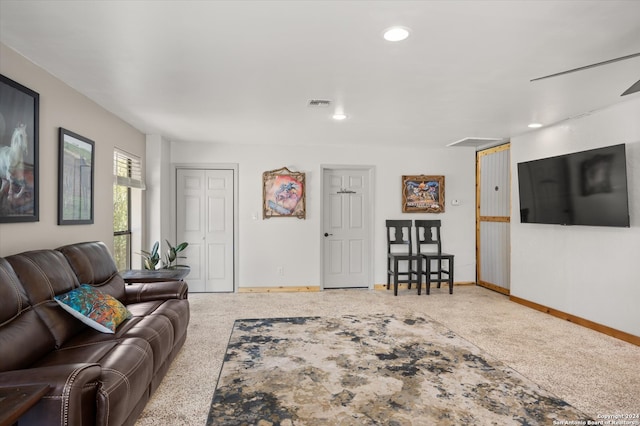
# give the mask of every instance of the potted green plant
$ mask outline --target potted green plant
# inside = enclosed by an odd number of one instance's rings
[[[167,239],[166,241],[169,248],[165,254],[163,268],[168,269],[174,269],[182,267],[189,267],[186,265],[182,265],[177,263],[179,259],[185,259],[185,256],[178,256],[178,253],[182,252],[187,248],[188,244],[187,242],[183,242],[177,245],[178,246],[173,246]]]
[[[143,268],[149,270],[153,270],[157,269],[157,266],[160,261],[160,256],[158,251],[159,249],[159,243],[157,240],[152,247],[150,251],[141,250],[140,254],[143,258]]]
[[[186,249],[188,245],[188,242],[183,242],[175,246],[174,246],[167,240],[165,240],[168,246],[167,250],[162,261],[159,252],[159,248],[160,246],[158,241],[155,242],[150,251],[141,250],[140,254],[143,258],[143,268],[148,270],[165,269],[188,268],[188,265],[178,264],[178,259],[185,259],[185,256],[179,256],[178,254]]]

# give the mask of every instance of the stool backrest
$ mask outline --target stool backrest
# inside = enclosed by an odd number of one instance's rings
[[[422,253],[422,245],[436,245],[438,255],[442,253],[441,230],[441,220],[415,220],[415,227],[417,251],[418,253]]]
[[[386,220],[387,234],[387,250],[388,254],[392,253],[392,246],[397,245],[401,245],[406,246],[406,254],[412,254],[413,247],[411,230],[412,226],[412,220]]]

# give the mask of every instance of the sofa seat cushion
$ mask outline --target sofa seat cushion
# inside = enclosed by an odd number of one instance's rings
[[[87,327],[81,332],[66,342],[62,347],[63,348],[108,341],[116,341],[125,337],[126,337],[128,331],[145,317],[132,317],[122,322],[114,334],[101,333],[91,328]]]
[[[74,346],[66,346],[51,352],[34,364],[34,367],[42,367],[69,364],[78,363],[100,363],[103,358],[120,343],[115,340],[81,344]]]
[[[135,337],[145,340],[151,347],[153,355],[153,372],[155,374],[168,357],[174,346],[174,332],[172,324],[166,317],[158,315],[145,317],[127,330],[124,336],[128,338]]]
[[[165,317],[158,315],[157,316],[137,317],[133,317],[123,322],[117,330],[115,334],[109,334],[101,333],[89,328],[65,343],[61,350],[71,351],[75,348],[89,347],[103,343],[116,342],[126,338],[135,337],[145,340],[151,347],[153,355],[153,370],[155,374],[160,366],[164,363],[174,346],[174,331],[171,322]]]
[[[186,333],[190,317],[189,303],[187,299],[168,299],[152,313],[151,316],[161,315],[167,317],[171,322],[174,332],[174,341],[178,342],[185,332]]]
[[[141,317],[146,316],[150,314],[155,311],[158,307],[162,305],[164,301],[160,300],[156,300],[154,301],[150,301],[138,303],[130,303],[126,304],[126,308],[131,312],[133,317]]]

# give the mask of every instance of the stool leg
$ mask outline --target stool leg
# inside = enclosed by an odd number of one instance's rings
[[[454,277],[454,259],[452,255],[449,260],[449,293],[451,294],[453,293]]]
[[[425,272],[426,278],[426,294],[428,295],[430,294],[430,290],[431,270],[431,260],[427,256],[426,261],[426,274]]]
[[[394,295],[397,296],[398,290],[398,260],[396,259],[394,259]]]
[[[422,278],[422,258],[418,256],[416,263],[417,263],[417,267],[416,271],[417,275],[417,294],[421,296]]]
[[[413,264],[413,260],[411,259],[410,258],[407,262],[407,272],[408,284],[408,288],[410,291],[413,281],[413,270],[414,272]]]

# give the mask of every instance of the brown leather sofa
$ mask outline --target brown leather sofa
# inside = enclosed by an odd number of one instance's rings
[[[20,418],[18,425],[130,425],[134,423],[160,382],[185,341],[190,314],[186,282],[180,281],[125,285],[106,246],[99,241],[68,245],[54,250],[37,250],[0,258],[0,387],[17,387],[32,384],[49,384],[51,389],[40,401]],[[87,326],[61,308],[53,298],[82,285],[89,284],[121,301],[133,315],[117,327],[114,334],[105,334]]]

